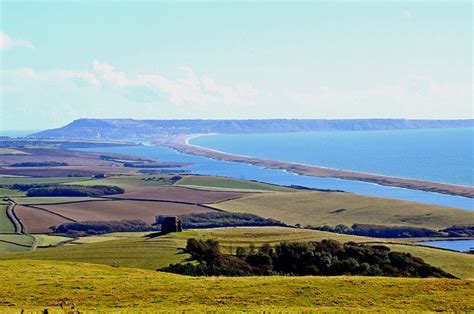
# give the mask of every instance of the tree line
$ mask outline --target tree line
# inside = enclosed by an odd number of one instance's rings
[[[70,185],[50,184],[13,184],[8,188],[26,192],[26,196],[31,197],[51,196],[52,197],[79,197],[83,196],[96,197],[108,195],[122,194],[126,191],[123,188],[116,186],[96,185],[92,186]]]
[[[467,226],[453,226],[445,229],[435,230],[424,228],[405,226],[387,226],[368,224],[353,224],[351,227],[341,224],[334,226],[307,226],[306,228],[308,229],[331,232],[342,234],[346,234],[382,238],[401,238],[424,237],[467,237],[474,236],[474,226],[471,225]]]

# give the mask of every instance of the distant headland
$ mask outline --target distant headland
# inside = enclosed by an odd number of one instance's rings
[[[78,119],[67,125],[59,128],[34,133],[30,136],[44,138],[70,138],[116,140],[151,139],[159,137],[173,136],[187,134],[203,134],[216,133],[225,134],[248,133],[276,133],[322,131],[363,131],[439,128],[457,128],[474,127],[474,119],[456,120],[423,120],[401,119],[268,119],[228,120],[146,120],[124,119]]]

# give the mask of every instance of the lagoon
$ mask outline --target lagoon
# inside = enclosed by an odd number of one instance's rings
[[[418,242],[418,244],[434,247],[448,249],[457,251],[466,252],[470,250],[474,250],[474,240],[470,239],[471,240],[454,240],[436,241],[432,241]]]

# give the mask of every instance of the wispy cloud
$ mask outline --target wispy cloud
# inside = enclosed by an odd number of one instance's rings
[[[5,50],[17,47],[32,49],[34,48],[33,44],[29,41],[24,39],[18,39],[12,38],[7,34],[4,32],[0,32],[0,50]]]
[[[94,60],[89,69],[78,71],[66,69],[37,70],[25,67],[1,71],[4,101],[13,100],[22,104],[28,111],[43,112],[46,103],[53,109],[67,107],[71,117],[85,116],[153,118],[275,118],[280,117],[301,118],[400,117],[450,117],[450,109],[456,105],[468,116],[472,116],[472,90],[466,86],[438,80],[428,75],[409,75],[402,81],[394,81],[390,84],[379,84],[354,88],[326,82],[305,88],[294,88],[269,90],[248,85],[238,84],[230,86],[217,79],[199,73],[188,67],[181,68],[181,75],[172,76],[161,73],[133,73],[120,70],[108,63]],[[431,111],[442,113],[437,115],[428,115]]]
[[[99,80],[95,77],[94,73],[85,71],[74,71],[61,69],[53,70],[41,71],[37,71],[32,68],[26,67],[23,67],[15,69],[2,71],[2,75],[6,78],[9,78],[17,80],[25,79],[41,81],[48,81],[52,82],[57,81],[65,81],[70,80],[81,81],[90,85],[96,86],[100,86]]]
[[[258,90],[249,86],[227,86],[218,84],[215,80],[204,75],[198,75],[193,69],[186,67],[182,67],[183,76],[179,78],[170,78],[157,73],[132,75],[116,70],[115,67],[107,63],[94,60],[93,65],[94,72],[100,80],[118,88],[127,88],[146,87],[152,89],[158,94],[163,94],[167,96],[170,103],[177,105],[196,104],[214,104],[218,103],[223,104],[236,104],[245,100],[245,98],[257,96]]]

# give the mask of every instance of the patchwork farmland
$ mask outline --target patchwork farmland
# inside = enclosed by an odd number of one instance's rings
[[[283,241],[307,242],[331,239],[343,242],[351,241],[373,245],[384,245],[396,252],[409,253],[464,280],[474,277],[474,256],[466,254],[415,245],[416,239],[382,239],[295,228],[295,224],[330,224],[360,222],[375,223],[388,226],[402,224],[434,228],[464,221],[472,221],[474,217],[465,211],[378,198],[364,197],[347,193],[308,191],[256,182],[218,177],[210,177],[187,175],[147,175],[132,172],[136,170],[118,168],[118,173],[97,178],[85,177],[60,177],[48,176],[61,169],[50,169],[47,177],[0,176],[1,194],[4,202],[0,206],[0,275],[5,277],[1,265],[14,262],[24,265],[35,265],[47,272],[58,264],[65,277],[72,273],[66,263],[74,263],[78,268],[91,267],[111,267],[124,270],[130,274],[134,271],[144,271],[147,276],[154,275],[156,270],[175,264],[187,264],[191,256],[185,251],[186,242],[189,238],[218,240],[223,251],[227,254],[235,254],[236,248],[241,247],[248,249],[277,244]],[[153,232],[115,232],[93,235],[54,234],[51,227],[69,223],[91,223],[138,220],[148,225],[154,224],[157,216],[177,216],[182,215],[226,212],[255,214],[261,217],[276,219],[286,223],[287,227],[238,227],[189,230],[157,237]],[[123,193],[99,196],[55,196],[29,197],[27,192],[16,190],[14,184],[53,186],[110,186],[124,189]],[[375,278],[367,283],[373,287],[382,281],[388,285],[396,284],[394,278]],[[77,167],[92,170],[96,165],[82,166],[69,166],[64,175]],[[407,281],[399,289],[409,291],[415,284]],[[423,308],[431,306],[437,309],[432,300],[424,299]],[[58,303],[39,299],[33,306]],[[87,307],[88,302],[72,297],[83,309]],[[465,293],[461,286],[451,285],[454,293]],[[468,302],[455,307],[453,302],[452,309],[465,309],[469,307]],[[6,212],[9,203],[13,213],[13,219]],[[21,292],[12,286],[15,280],[8,282],[8,288]],[[411,304],[409,308],[420,308],[418,304]],[[45,169],[30,169],[27,171],[40,171]],[[444,285],[443,280],[432,281]],[[389,293],[386,287],[381,293]],[[281,278],[288,284],[290,279]],[[324,279],[317,278],[313,284]]]

